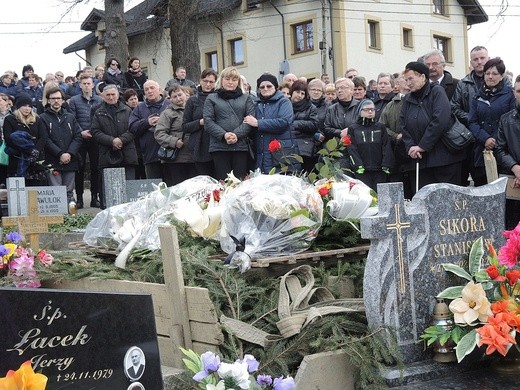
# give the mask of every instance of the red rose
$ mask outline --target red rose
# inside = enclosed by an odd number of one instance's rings
[[[53,176],[58,176],[59,174],[59,172],[55,170],[52,172]]]
[[[506,276],[509,281],[510,285],[515,285],[520,277],[520,270],[515,269],[515,270],[510,271],[506,272]]]
[[[499,272],[497,267],[494,265],[492,265],[488,267],[487,266],[486,271],[489,277],[493,280],[494,280],[499,276]]]
[[[275,139],[274,139],[269,143],[268,148],[269,152],[272,153],[279,151],[282,147],[282,146],[279,140]]]
[[[352,144],[351,138],[347,135],[345,135],[345,136],[341,138],[341,141],[344,146],[348,146]]]
[[[326,187],[321,187],[318,191],[321,197],[327,196],[329,193],[329,189]]]

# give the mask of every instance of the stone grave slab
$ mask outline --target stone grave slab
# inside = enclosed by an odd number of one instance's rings
[[[143,180],[126,180],[126,197],[125,202],[133,202],[155,190],[154,185],[157,186],[161,183],[161,179],[145,179]]]
[[[407,363],[425,360],[429,357],[430,351],[425,352],[419,336],[430,323],[436,295],[446,287],[462,283],[443,270],[441,263],[455,263],[467,268],[467,258],[473,242],[480,237],[492,242],[498,247],[503,243],[502,233],[504,229],[505,209],[505,192],[506,178],[476,189],[446,184],[437,184],[426,186],[418,192],[411,202],[404,202],[402,183],[378,184],[379,206],[378,215],[361,219],[361,236],[372,240],[364,274],[364,301],[369,325],[388,324],[398,330],[398,344]]]
[[[0,376],[4,376],[8,370],[18,368],[24,361],[31,360],[33,369],[48,377],[46,390],[68,389],[81,390],[100,389],[162,389],[163,387],[153,307],[151,296],[147,294],[76,292],[62,290],[1,288],[0,293],[0,317],[2,321],[2,336],[0,340]]]
[[[104,197],[105,197],[104,203],[106,207],[110,207],[121,204],[126,202],[126,183],[125,168],[107,168],[103,170]]]
[[[22,177],[8,177],[6,180],[7,193],[8,197],[8,216],[16,216],[27,215],[28,211],[27,206],[27,194],[25,184],[25,179]]]
[[[66,186],[37,186],[35,187],[27,187],[28,190],[33,190],[37,191],[38,197],[38,207],[40,215],[55,214],[68,214],[68,207],[66,190]]]

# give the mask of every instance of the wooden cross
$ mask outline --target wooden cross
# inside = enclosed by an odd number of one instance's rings
[[[18,226],[18,232],[26,238],[29,237],[30,247],[35,251],[39,251],[39,234],[42,233],[48,232],[48,225],[53,224],[64,223],[63,215],[40,215],[38,206],[37,191],[29,190],[28,193],[28,204],[29,214],[26,216],[2,217],[2,226]]]

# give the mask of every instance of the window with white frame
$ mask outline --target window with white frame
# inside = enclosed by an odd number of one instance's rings
[[[445,36],[439,35],[434,34],[433,37],[434,48],[440,50],[443,54],[445,58],[446,62],[452,62],[451,38]]]
[[[367,20],[368,26],[368,45],[370,49],[380,50],[381,48],[381,41],[380,22],[376,20],[369,19]]]
[[[447,8],[446,1],[444,0],[433,0],[433,10],[435,14],[442,15],[447,15]]]
[[[211,68],[216,71],[218,71],[218,56],[217,51],[206,52],[206,66],[207,68]]]

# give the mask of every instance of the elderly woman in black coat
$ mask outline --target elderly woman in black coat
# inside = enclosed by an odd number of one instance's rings
[[[450,104],[444,89],[437,85],[431,86],[428,81],[429,70],[424,64],[417,62],[411,62],[406,65],[404,76],[406,84],[410,89],[410,93],[404,97],[400,117],[400,121],[404,144],[410,160],[406,167],[407,171],[419,170],[410,176],[412,192],[428,184],[446,182],[444,183],[460,184],[461,164],[465,157],[463,153],[451,153],[442,142],[441,138],[450,128],[453,122],[451,115]],[[417,172],[419,179],[418,187],[416,182]]]

